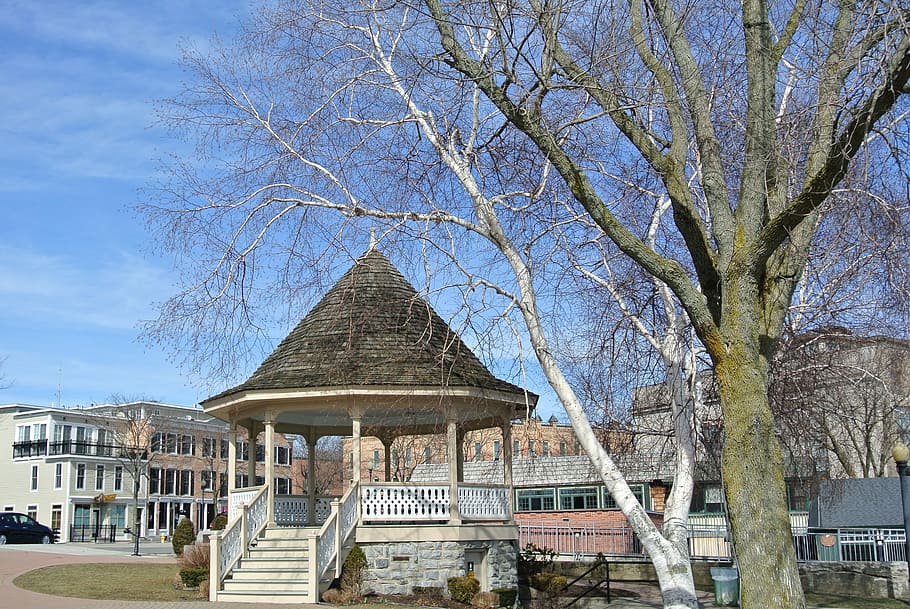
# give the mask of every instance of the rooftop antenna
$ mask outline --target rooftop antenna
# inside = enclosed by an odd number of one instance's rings
[[[58,380],[56,394],[56,401],[57,407],[63,407],[61,395],[62,395],[62,368],[58,368]]]

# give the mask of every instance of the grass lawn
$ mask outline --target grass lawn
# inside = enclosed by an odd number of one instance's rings
[[[16,578],[13,582],[16,586],[30,591],[60,596],[90,599],[173,601],[199,600],[198,590],[176,590],[174,584],[179,568],[176,564],[93,563],[86,564],[56,565],[33,570]]]

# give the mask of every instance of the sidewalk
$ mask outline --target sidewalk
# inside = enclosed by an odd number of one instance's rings
[[[51,565],[81,563],[112,563],[112,571],[116,571],[116,564],[143,561],[158,563],[176,562],[170,543],[143,542],[140,547],[140,556],[132,556],[133,545],[127,541],[112,544],[72,543],[46,545],[0,545],[0,605],[20,609],[263,609],[263,604],[196,601],[168,602],[148,601],[104,601],[53,596],[31,592],[15,587],[12,582],[18,576],[32,570]],[[659,609],[662,605],[658,587],[639,584],[613,584],[617,593],[608,605],[605,598],[584,604],[589,609]],[[270,604],[265,607],[279,609],[325,609],[328,605],[298,604]],[[713,607],[713,595],[703,592],[700,599],[706,609]],[[623,597],[621,590],[633,593],[637,598]]]

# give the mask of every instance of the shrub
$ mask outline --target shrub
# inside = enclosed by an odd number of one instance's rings
[[[359,599],[361,594],[361,587],[365,570],[367,565],[367,559],[362,549],[358,546],[354,545],[349,552],[342,566],[340,581],[341,590],[350,593],[354,599]]]
[[[498,607],[513,607],[517,597],[517,590],[510,588],[497,588],[492,591],[499,595],[499,600]]]
[[[331,605],[343,605],[352,603],[355,599],[350,591],[342,590],[338,588],[330,588],[322,594],[322,601]]]
[[[528,579],[531,575],[548,570],[552,565],[555,559],[558,554],[554,550],[528,543],[522,551],[518,554],[517,561],[517,570],[519,578],[524,579]]]
[[[228,520],[227,515],[223,513],[219,513],[212,521],[209,526],[210,530],[222,530],[226,527]]]
[[[565,576],[550,572],[535,573],[528,579],[531,587],[544,592],[553,593],[557,593],[566,587],[567,580]]]
[[[441,587],[425,586],[414,586],[412,589],[412,593],[416,596],[422,597],[428,599],[441,599],[443,596],[443,590]]]
[[[210,552],[210,544],[192,544],[184,547],[181,555],[178,560],[178,564],[183,568],[203,568],[207,570],[209,568]]]
[[[179,571],[179,573],[182,583],[188,588],[197,588],[200,582],[208,579],[209,572],[207,568],[184,568]]]
[[[474,595],[471,601],[471,606],[477,609],[496,609],[499,605],[499,596],[493,592],[487,592],[481,591]]]
[[[459,577],[452,577],[447,580],[448,590],[453,599],[465,604],[470,604],[473,598],[480,591],[480,584],[478,580],[471,576],[463,576]]]
[[[182,518],[178,524],[174,532],[172,539],[172,543],[175,555],[182,556],[184,546],[191,544],[195,541],[195,528],[192,522],[187,518]]]

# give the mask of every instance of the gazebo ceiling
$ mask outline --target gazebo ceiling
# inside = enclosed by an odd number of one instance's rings
[[[366,427],[406,429],[418,434],[440,430],[447,417],[455,418],[465,429],[489,426],[503,419],[524,416],[536,406],[537,396],[494,376],[380,251],[372,248],[350,268],[244,383],[201,402],[206,412],[224,420],[263,420],[270,411],[276,418],[278,430],[289,434],[316,427],[323,433],[350,434],[352,416],[357,415]]]

